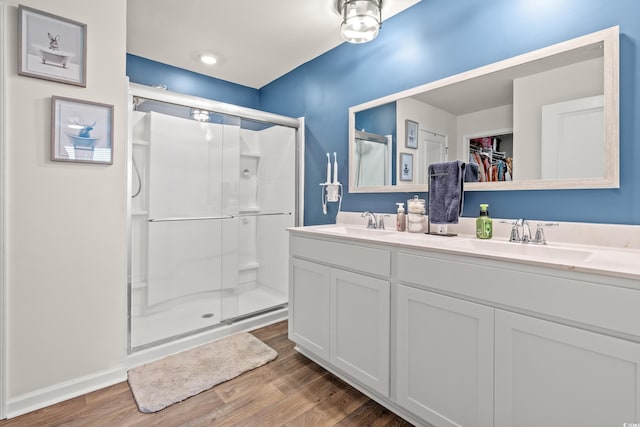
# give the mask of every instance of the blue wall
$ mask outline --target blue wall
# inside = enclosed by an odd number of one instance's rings
[[[640,132],[636,123],[640,104],[640,86],[636,83],[640,53],[640,0],[423,0],[416,5],[385,22],[378,38],[372,42],[361,45],[344,44],[301,66],[259,90],[261,109],[294,117],[305,116],[306,127],[305,225],[326,223],[335,221],[335,208],[325,217],[321,211],[318,183],[323,180],[324,153],[337,151],[339,159],[346,159],[348,151],[348,107],[357,104],[562,41],[616,25],[620,25],[621,39],[620,107],[621,189],[575,190],[466,192],[464,216],[476,217],[479,203],[489,203],[493,217],[588,222],[640,224]],[[412,197],[412,193],[350,194],[346,191],[342,209],[349,211],[395,212],[395,203]],[[341,162],[339,175],[344,184],[348,181],[348,165]]]
[[[250,108],[259,108],[259,94],[258,90],[171,66],[127,53],[126,64],[126,71],[131,82],[150,86],[161,85],[166,85],[168,90],[228,103]]]
[[[621,188],[600,190],[499,191],[466,193],[464,216],[476,217],[479,203],[490,203],[492,216],[506,218],[520,217],[563,221],[640,224],[640,130],[635,120],[640,110],[640,86],[636,83],[640,57],[640,0],[423,0],[416,5],[385,22],[378,38],[372,42],[360,45],[343,44],[301,66],[257,91],[128,55],[127,71],[132,81],[147,84],[167,84],[171,90],[237,104],[294,117],[305,117],[306,128],[305,187],[305,225],[335,222],[336,204],[330,204],[329,215],[322,215],[319,183],[325,180],[327,152],[337,152],[340,163],[339,175],[346,189],[342,209],[349,211],[395,212],[395,203],[412,197],[414,193],[348,194],[348,107],[559,42],[616,25],[620,25],[620,102]]]

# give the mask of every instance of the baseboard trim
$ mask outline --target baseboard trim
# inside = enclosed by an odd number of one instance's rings
[[[85,394],[119,383],[127,379],[125,366],[123,366],[116,369],[101,372],[61,383],[28,393],[16,397],[8,400],[6,407],[6,412],[7,418],[12,418],[30,412]]]
[[[233,333],[251,330],[287,319],[288,309],[284,308],[274,312],[268,313],[235,323],[210,332],[190,337],[171,343],[129,355],[125,361],[125,365],[112,370],[104,371],[47,387],[9,399],[6,405],[6,418],[12,418],[85,394],[122,382],[127,380],[127,370],[131,368],[160,358],[213,340]]]

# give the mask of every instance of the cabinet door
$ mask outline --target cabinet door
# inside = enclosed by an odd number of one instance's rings
[[[398,285],[396,306],[397,318],[397,398],[400,405],[425,420],[437,426],[493,426],[493,332],[494,310],[488,307],[410,287]]]
[[[495,406],[496,427],[558,426],[569,425],[585,427],[594,426],[620,426],[638,421],[640,410],[640,344],[517,314],[496,310],[495,341],[495,355],[496,377]]]
[[[330,340],[329,336],[330,326],[329,318],[330,310],[330,268],[317,264],[296,259],[290,259],[290,282],[289,295],[290,299],[289,312],[289,336],[292,341],[326,360],[330,357],[329,348]]]
[[[365,385],[385,396],[389,394],[389,363],[390,285],[388,281],[373,278],[359,274],[333,269],[331,273],[331,310],[331,363]]]

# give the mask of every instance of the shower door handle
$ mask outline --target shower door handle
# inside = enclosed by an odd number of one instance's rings
[[[233,219],[235,216],[205,216],[201,217],[176,217],[160,218],[148,219],[148,222],[167,222],[190,221],[213,220]]]
[[[262,216],[271,216],[286,215],[290,215],[293,213],[289,212],[271,212],[269,213],[248,213],[240,214],[237,216],[242,217]]]

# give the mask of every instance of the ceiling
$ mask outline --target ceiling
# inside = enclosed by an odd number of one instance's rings
[[[127,17],[127,52],[132,54],[227,81],[258,89],[308,61],[337,46],[343,42],[339,32],[341,19],[335,7],[335,0],[128,0]],[[415,4],[420,0],[386,0],[383,4],[383,20]],[[209,53],[218,57],[218,63],[212,66],[203,65],[199,60],[200,53]]]

